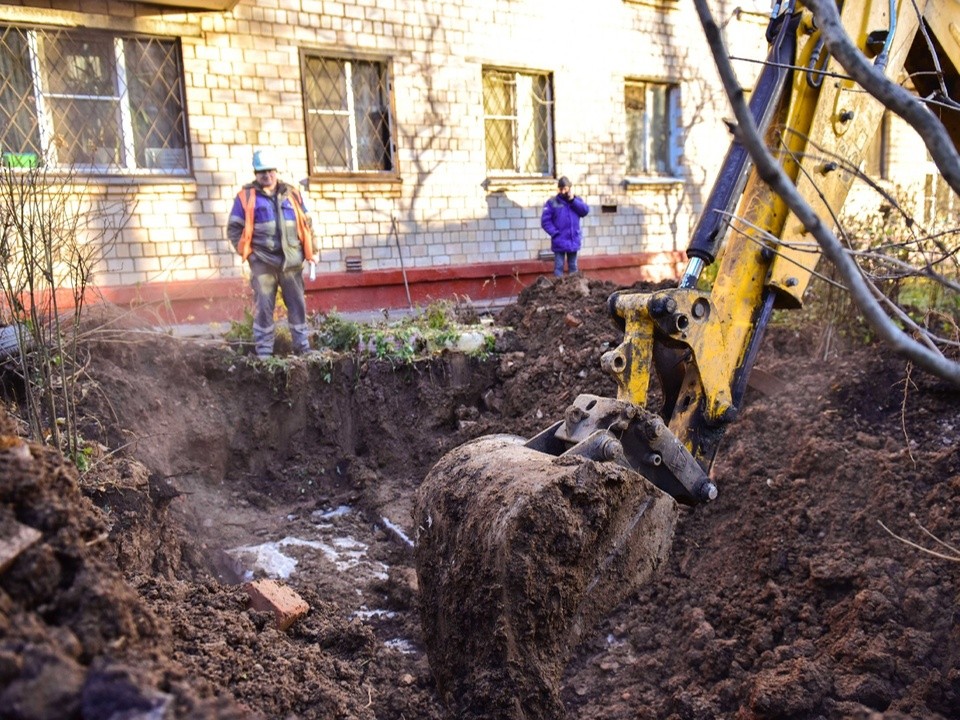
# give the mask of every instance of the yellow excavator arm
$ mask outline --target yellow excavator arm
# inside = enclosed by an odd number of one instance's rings
[[[618,398],[645,407],[654,371],[666,396],[660,412],[673,435],[687,448],[705,473],[712,464],[724,426],[735,418],[772,309],[799,308],[821,252],[814,237],[757,175],[748,171],[749,157],[738,141],[733,142],[688,250],[690,261],[679,288],[646,295],[618,295],[611,299],[611,310],[624,327],[624,342],[602,361],[618,382]],[[813,14],[800,4],[786,7],[772,22],[767,35],[772,39],[770,55],[751,99],[750,111],[769,148],[806,202],[830,225],[843,205],[880,123],[885,107],[850,79],[827,52]],[[848,0],[841,9],[841,22],[852,41],[891,81],[899,81],[904,73],[931,95],[942,85],[951,89],[960,79],[960,11],[952,0],[934,0],[915,7],[913,0]],[[703,481],[690,478],[676,497],[688,503],[711,499],[716,489],[698,493]],[[697,289],[703,268],[720,256],[714,284],[709,291]],[[944,114],[945,125],[955,142],[960,141],[957,110]]]
[[[418,490],[416,502],[416,560],[424,637],[438,690],[455,718],[525,720],[563,717],[559,686],[568,653],[585,631],[653,573],[669,552],[679,503],[694,505],[716,499],[719,491],[709,474],[726,426],[735,420],[767,325],[775,308],[799,308],[821,252],[815,239],[752,168],[751,159],[734,128],[734,139],[688,247],[688,266],[677,287],[650,293],[614,293],[608,309],[624,331],[623,342],[602,357],[602,366],[617,382],[616,398],[580,395],[560,420],[531,439],[490,435],[457,448],[436,464]],[[791,184],[827,225],[834,225],[885,109],[831,58],[813,13],[799,1],[776,7],[767,32],[771,52],[750,97],[750,115]],[[925,97],[954,90],[960,80],[960,9],[955,0],[846,0],[841,10],[841,23],[861,54],[889,79],[900,83],[904,72]],[[943,123],[956,144],[960,139],[959,113],[951,109]],[[704,288],[704,268],[719,261],[714,285]]]

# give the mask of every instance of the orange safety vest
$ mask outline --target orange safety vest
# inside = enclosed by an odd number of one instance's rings
[[[250,187],[241,191],[238,196],[244,211],[245,223],[237,249],[242,258],[246,260],[252,253],[252,242],[254,227],[254,215],[256,192],[255,188]],[[288,186],[287,191],[293,198],[292,204],[295,212],[298,238],[303,248],[306,261],[314,261],[313,251],[312,234],[302,206],[302,201],[298,191],[294,188]],[[277,218],[278,223],[284,222],[282,216]]]

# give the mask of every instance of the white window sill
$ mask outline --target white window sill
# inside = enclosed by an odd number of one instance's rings
[[[555,188],[557,179],[552,177],[510,176],[489,176],[483,181],[482,185],[487,193],[492,193],[516,190],[524,190],[546,188]]]
[[[623,0],[626,5],[644,5],[649,7],[668,8],[672,9],[678,6],[680,4],[675,0]]]
[[[672,176],[628,176],[623,179],[622,183],[624,187],[643,186],[672,185],[683,184],[683,178]]]

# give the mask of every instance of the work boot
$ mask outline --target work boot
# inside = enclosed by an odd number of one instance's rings
[[[254,323],[252,329],[254,343],[257,356],[262,358],[273,356],[275,334],[275,327],[272,323],[268,326],[260,326]]]
[[[311,351],[311,346],[308,333],[308,327],[306,323],[300,324],[290,324],[290,331],[294,354],[301,355]]]

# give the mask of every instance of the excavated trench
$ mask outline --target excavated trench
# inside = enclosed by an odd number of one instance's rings
[[[83,478],[47,450],[0,451],[0,529],[19,522],[42,533],[0,573],[0,709],[22,720],[110,717],[119,712],[165,712],[170,719],[276,718],[385,720],[449,718],[443,700],[451,678],[435,677],[427,663],[413,548],[415,495],[437,460],[473,438],[502,432],[527,438],[552,423],[579,393],[613,394],[612,381],[599,371],[599,356],[620,339],[605,310],[611,287],[575,278],[537,283],[496,318],[504,328],[496,353],[485,359],[454,354],[405,366],[341,356],[330,363],[249,364],[218,343],[192,342],[115,323],[91,348],[82,404],[87,435],[103,444]],[[960,519],[960,394],[875,348],[835,348],[824,362],[816,329],[773,328],[761,353],[759,367],[791,382],[776,396],[750,394],[713,470],[721,495],[715,504],[679,516],[672,549],[659,570],[581,638],[564,672],[542,664],[561,689],[548,700],[581,720],[689,718],[950,718],[960,715],[957,621],[948,609],[960,594],[951,565],[896,540],[884,528],[922,544],[929,533],[954,545]],[[266,573],[265,548],[280,551],[285,583],[307,600],[311,611],[286,632],[276,631],[269,615],[252,610],[236,575]],[[9,418],[0,418],[4,438],[17,432]],[[448,595],[468,612],[472,598]],[[560,637],[547,634],[544,652]]]

